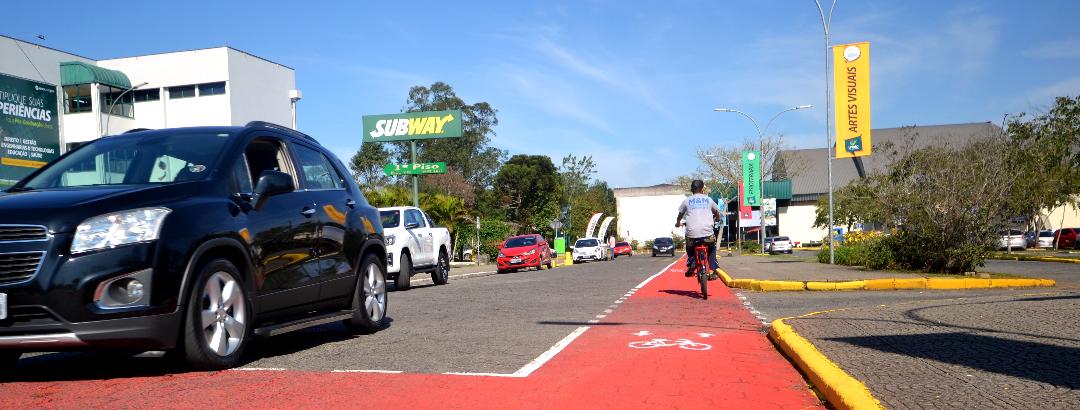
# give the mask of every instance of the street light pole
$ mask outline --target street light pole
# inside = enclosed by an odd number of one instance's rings
[[[115,99],[111,103],[109,109],[106,114],[105,126],[103,132],[99,129],[101,136],[107,135],[109,132],[109,124],[112,113],[115,106],[116,102],[122,100],[123,96],[129,92],[144,86],[148,84],[148,82],[143,82],[124,91]]]
[[[769,128],[775,119],[786,112],[814,107],[811,105],[799,105],[781,111],[771,117],[763,131],[759,126],[755,119],[746,113],[735,109],[717,108],[713,111],[736,113],[745,117],[751,121],[757,131],[759,140],[759,151],[760,155],[764,156],[764,134]],[[759,238],[761,253],[764,254],[765,250],[764,237],[765,239],[764,208],[763,204],[764,194],[764,174],[763,170],[759,170],[759,194],[762,199],[758,205],[760,210],[759,227]],[[764,158],[758,162],[764,166]]]
[[[826,149],[828,169],[828,190],[829,224],[827,237],[829,244],[829,255],[830,264],[835,264],[835,254],[833,240],[834,221],[832,167],[832,153],[833,139],[831,136],[831,122],[830,107],[831,101],[830,72],[830,29],[833,12],[835,10],[836,0],[833,0],[829,10],[827,19],[820,0],[815,0],[816,5],[823,25],[825,52],[825,94],[826,98],[825,102],[826,120]]]

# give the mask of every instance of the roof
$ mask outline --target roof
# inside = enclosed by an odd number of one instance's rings
[[[963,145],[975,138],[987,136],[1001,132],[1001,128],[989,122],[977,123],[872,129],[872,140],[874,147],[890,141],[896,148],[917,149],[933,146]],[[793,177],[791,189],[792,199],[796,201],[815,200],[819,196],[828,192],[828,166],[826,160],[831,151],[824,148],[788,150],[782,153],[789,172]],[[835,189],[845,186],[857,178],[858,174],[852,159],[839,158],[832,161],[833,185]],[[878,153],[870,156],[861,157],[867,173],[881,172],[889,165],[887,156]]]
[[[681,186],[670,184],[659,184],[654,186],[644,187],[614,188],[613,190],[614,196],[618,198],[627,197],[647,196],[670,195],[687,195],[687,189]]]
[[[242,50],[226,45],[227,46],[210,47],[198,48],[182,50],[162,52],[139,55],[109,58],[100,60],[101,61],[126,59],[160,55],[209,50],[224,48],[225,49],[241,53],[266,62],[280,66],[287,69],[295,71],[294,68]]]
[[[61,86],[89,84],[95,83],[113,86],[124,89],[131,89],[130,79],[121,71],[108,69],[94,65],[78,61],[60,62]]]

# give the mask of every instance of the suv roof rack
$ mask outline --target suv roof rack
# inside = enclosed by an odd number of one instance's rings
[[[152,130],[153,129],[145,128],[133,128],[135,129],[131,129],[124,132],[122,133],[124,134],[137,132],[146,131]]]
[[[294,129],[270,122],[262,121],[250,121],[244,126],[249,127],[261,127],[270,128],[292,136],[308,140],[314,143],[318,144],[317,140],[310,136]]]

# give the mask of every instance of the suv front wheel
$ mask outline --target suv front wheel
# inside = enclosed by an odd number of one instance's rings
[[[187,304],[183,333],[182,354],[187,363],[195,368],[216,369],[230,368],[237,365],[251,333],[252,311],[238,269],[227,259],[214,259],[203,265],[198,275]]]

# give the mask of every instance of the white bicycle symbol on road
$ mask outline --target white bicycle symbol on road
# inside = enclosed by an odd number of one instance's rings
[[[642,349],[665,347],[678,347],[682,349],[701,351],[711,349],[711,345],[695,342],[691,340],[683,338],[683,339],[672,340],[660,338],[655,338],[648,341],[638,341],[629,343],[629,347]]]

